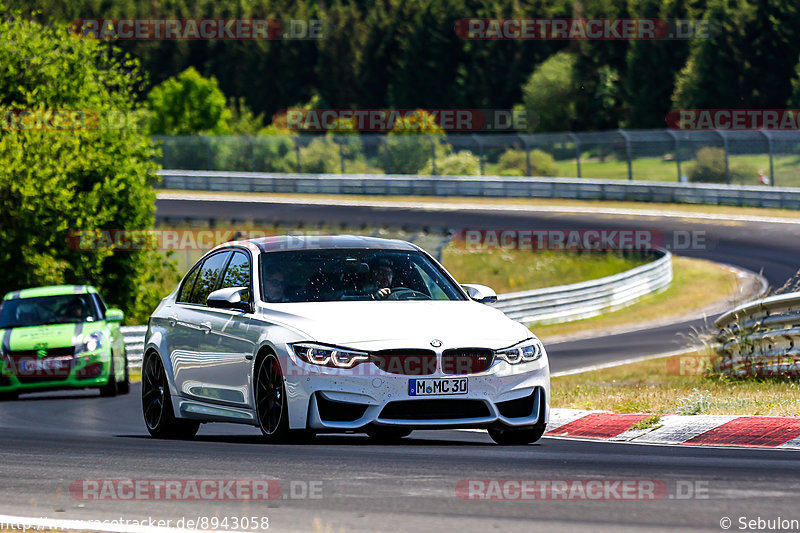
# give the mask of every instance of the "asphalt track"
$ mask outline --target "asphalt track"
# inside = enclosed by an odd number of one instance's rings
[[[322,436],[307,444],[272,446],[260,444],[257,431],[246,426],[206,425],[192,441],[161,441],[148,438],[141,418],[137,385],[128,397],[98,398],[95,392],[52,393],[24,396],[19,401],[4,403],[0,412],[0,470],[5,487],[0,505],[0,514],[69,519],[142,520],[193,520],[205,517],[267,517],[272,531],[649,531],[721,531],[720,519],[731,518],[733,530],[740,530],[741,520],[800,519],[800,461],[796,452],[775,450],[649,446],[545,438],[530,447],[495,447],[485,433],[454,431],[416,431],[400,445],[376,445],[360,435]],[[800,266],[799,226],[763,223],[714,223],[693,220],[527,212],[508,213],[483,211],[464,213],[313,206],[255,205],[159,201],[158,216],[183,217],[215,216],[221,219],[292,220],[403,225],[409,223],[446,227],[541,229],[650,228],[669,234],[676,231],[706,231],[707,246],[680,252],[690,256],[714,259],[764,273],[772,285],[780,285]],[[215,501],[83,501],[69,487],[77,480],[109,478],[162,479],[201,478],[268,478],[280,481],[282,496],[267,502]],[[607,498],[587,502],[577,497],[547,501],[477,501],[460,499],[455,489],[461,479],[585,480],[649,480],[666,489],[654,500],[638,501]],[[676,333],[687,332],[684,325],[553,346],[549,351],[554,370],[677,348]],[[305,499],[303,487],[321,487],[318,499]]]

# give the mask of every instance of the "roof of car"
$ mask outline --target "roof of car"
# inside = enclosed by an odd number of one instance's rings
[[[285,235],[281,236],[273,236],[249,240],[263,252],[271,252],[295,250],[320,249],[376,249],[393,250],[416,251],[417,247],[406,241],[363,236],[345,235],[304,235],[300,236]]]
[[[4,300],[23,298],[54,296],[74,294],[84,294],[97,292],[95,288],[87,285],[58,285],[56,286],[48,286],[32,288],[9,292],[4,296]]]

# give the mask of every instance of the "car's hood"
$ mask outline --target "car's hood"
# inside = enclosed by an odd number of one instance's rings
[[[442,348],[473,347],[502,348],[523,340],[532,335],[526,327],[509,319],[499,310],[472,301],[392,301],[370,302],[324,302],[281,304],[262,307],[262,316],[268,320],[282,323],[304,332],[310,340],[362,349],[379,349],[385,347],[430,348],[432,340],[437,339],[442,342]]]
[[[43,325],[27,327],[19,327],[8,330],[0,330],[0,338],[4,338],[7,332],[11,332],[8,338],[8,348],[12,351],[21,351],[45,348],[60,348],[74,346],[86,334],[102,328],[102,322],[76,324],[72,323]]]

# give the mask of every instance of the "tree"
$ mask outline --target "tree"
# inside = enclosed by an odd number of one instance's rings
[[[134,92],[143,81],[136,60],[118,54],[100,42],[70,36],[63,25],[46,26],[22,19],[18,12],[2,13],[0,28],[0,106],[4,111],[3,129],[0,133],[0,239],[0,285],[5,290],[60,283],[92,284],[99,287],[109,302],[125,309],[132,321],[144,320],[161,297],[176,283],[175,269],[160,256],[149,250],[120,251],[98,246],[95,237],[104,230],[153,228],[155,195],[152,186],[157,179],[153,148],[145,129],[119,119],[135,116],[139,109],[134,103]]]
[[[215,134],[229,133],[232,114],[226,103],[226,99],[215,78],[204,78],[191,66],[176,77],[169,79],[152,89],[148,95],[148,105],[152,111],[151,132],[155,134],[175,135],[204,133]]]
[[[567,52],[558,52],[536,67],[529,79],[523,87],[523,105],[533,130],[545,132],[571,130],[576,119],[575,99],[576,93],[573,83],[573,71],[575,63],[575,55]]]

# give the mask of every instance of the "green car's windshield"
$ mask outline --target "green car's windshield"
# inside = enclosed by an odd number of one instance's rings
[[[25,327],[52,324],[94,321],[98,319],[98,312],[89,294],[74,295],[74,294],[65,295],[24,298],[5,300],[0,305],[0,329],[16,327]]]

